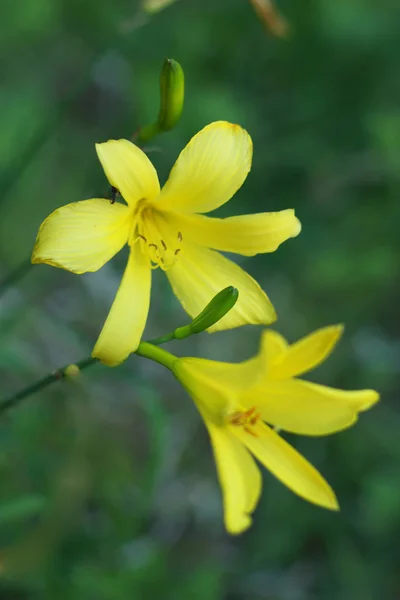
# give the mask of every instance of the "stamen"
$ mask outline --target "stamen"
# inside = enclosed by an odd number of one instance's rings
[[[249,434],[256,438],[259,437],[258,434],[257,434],[252,430],[248,427],[246,426],[244,426],[244,431]]]
[[[261,413],[256,413],[250,420],[250,424],[254,426],[261,417]]]
[[[247,417],[245,418],[249,417],[255,412],[256,408],[255,406],[254,406],[247,410],[248,411],[243,412],[243,416]]]
[[[134,241],[139,240],[141,244],[145,244],[142,250],[146,252],[150,260],[151,268],[160,268],[165,271],[170,270],[176,264],[178,254],[182,251],[179,243],[183,240],[182,232],[175,230],[175,232],[169,230],[153,213],[144,200],[137,212],[138,224]]]
[[[235,412],[230,416],[229,420],[231,423],[231,424],[239,426],[239,425],[243,425],[245,421],[243,419],[243,413],[239,412]]]
[[[254,406],[245,411],[237,411],[228,416],[228,420],[231,425],[236,426],[241,426],[245,432],[253,436],[254,437],[258,437],[257,433],[255,432],[253,428],[261,418],[261,413],[256,411],[256,407]]]

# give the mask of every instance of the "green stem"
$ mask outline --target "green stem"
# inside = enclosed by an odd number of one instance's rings
[[[66,372],[70,364],[69,364],[55,371],[31,385],[25,388],[16,394],[0,402],[0,414],[1,414],[18,404],[24,399],[49,385],[54,382],[62,380],[66,377]],[[98,362],[96,358],[88,357],[75,364],[81,371],[88,367]]]
[[[141,342],[136,352],[136,354],[154,361],[164,366],[170,370],[172,370],[173,364],[176,360],[176,356],[170,353],[165,350],[151,344],[147,342]]]
[[[32,266],[30,259],[24,259],[24,261],[22,262],[10,273],[0,282],[0,295],[6,292],[11,286],[17,282],[29,271]]]
[[[53,383],[61,380],[68,376],[67,370],[70,365],[70,363],[46,376],[33,384],[25,388],[19,392],[0,402],[0,414],[1,414],[12,408],[31,395],[45,388]],[[149,342],[142,342],[137,349],[136,354],[154,361],[162,365],[171,370],[173,363],[176,359],[174,355],[158,347],[153,344],[160,344],[175,338],[169,334],[163,338],[159,338],[151,343]],[[81,371],[92,365],[97,364],[98,360],[91,357],[87,357],[74,365]]]
[[[146,143],[156,136],[161,132],[157,122],[140,128],[138,133],[134,140],[136,145],[140,145]]]
[[[158,346],[168,342],[176,339],[175,335],[175,331],[174,331],[162,336],[148,340],[146,343]]]

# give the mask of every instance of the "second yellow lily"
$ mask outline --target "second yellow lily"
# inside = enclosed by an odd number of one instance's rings
[[[214,331],[236,327],[246,324],[269,324],[276,319],[275,309],[256,281],[234,263],[216,251],[220,250],[249,256],[274,251],[284,241],[300,232],[301,226],[293,210],[231,217],[223,219],[206,217],[202,215],[225,204],[242,185],[251,167],[253,142],[247,132],[239,126],[224,122],[214,122],[199,132],[183,150],[162,190],[154,167],[143,151],[127,140],[113,140],[96,145],[97,154],[109,181],[120,193],[127,205],[97,198],[73,203],[55,210],[41,225],[32,256],[32,263],[45,263],[80,274],[98,270],[128,243],[130,250],[128,263],[114,301],[92,355],[111,367],[117,365],[138,347],[145,325],[149,308],[152,269],[158,267],[165,271],[175,294],[190,317],[198,314],[217,292],[231,284],[239,290],[239,300],[233,309],[209,331]]]
[[[169,367],[193,398],[209,432],[223,495],[225,526],[230,533],[239,533],[251,526],[251,516],[259,500],[262,484],[261,475],[252,455],[291,490],[306,500],[331,510],[338,510],[338,503],[334,492],[319,472],[274,429],[303,435],[324,436],[352,426],[357,420],[359,413],[372,407],[379,400],[379,395],[374,389],[347,391],[328,387],[303,380],[299,376],[312,369],[327,358],[340,338],[343,329],[341,325],[321,328],[291,345],[276,331],[264,331],[260,351],[254,358],[238,364],[232,364],[197,358],[171,358]]]

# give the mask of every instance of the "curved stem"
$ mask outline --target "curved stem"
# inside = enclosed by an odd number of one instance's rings
[[[24,399],[41,390],[53,383],[62,380],[68,376],[68,370],[71,364],[69,364],[56,370],[48,375],[9,397],[4,400],[0,401],[0,415],[20,403]],[[158,345],[171,340],[170,334],[151,342],[142,342],[137,349],[136,354],[159,363],[169,369],[171,369],[176,357],[172,354],[158,347]],[[74,364],[81,371],[99,362],[96,358],[88,357]]]
[[[68,375],[67,370],[70,366],[70,363],[37,381],[33,384],[25,388],[16,394],[0,402],[0,414],[20,403],[22,400],[46,387],[52,383],[63,379]],[[98,362],[96,358],[88,357],[75,364],[80,371]]]
[[[148,340],[146,343],[151,344],[156,346],[175,340],[175,331],[174,331],[162,336]]]
[[[171,370],[174,363],[176,359],[176,356],[170,353],[165,350],[158,347],[147,342],[141,342],[137,350],[136,349],[136,354],[154,361],[162,365]]]

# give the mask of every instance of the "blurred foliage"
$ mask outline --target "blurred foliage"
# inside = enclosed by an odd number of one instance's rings
[[[98,1],[92,0],[5,0],[0,3],[1,51],[0,134],[0,275],[5,276],[29,256],[40,222],[54,208],[76,200],[105,194],[107,187],[93,144],[111,137],[128,136],[157,115],[159,70],[166,56],[176,58],[186,71],[186,101],[182,120],[174,131],[155,140],[150,155],[164,180],[176,157],[190,137],[211,120],[224,119],[242,124],[252,135],[255,149],[252,173],[241,190],[219,213],[227,215],[295,207],[304,231],[273,254],[241,261],[267,290],[279,313],[278,329],[292,340],[321,325],[344,321],[347,334],[333,357],[316,374],[318,381],[343,388],[374,387],[382,391],[382,402],[351,430],[323,439],[290,440],[320,469],[334,487],[341,503],[341,514],[331,514],[301,501],[265,472],[265,490],[251,530],[239,538],[231,538],[223,531],[220,496],[207,435],[186,393],[160,368],[134,356],[118,369],[95,366],[80,380],[53,385],[2,418],[0,433],[0,599],[121,600],[128,598],[264,600],[389,600],[399,598],[400,488],[399,484],[400,246],[400,110],[398,80],[400,3],[396,0],[281,1],[278,7],[290,24],[290,36],[284,40],[268,36],[249,3],[239,0],[181,0],[150,16],[131,0]],[[4,397],[58,367],[90,354],[117,287],[125,256],[120,256],[97,273],[79,277],[47,266],[37,266],[0,298],[0,367]],[[256,352],[259,331],[252,327],[173,343],[171,351],[218,359],[240,360]],[[156,336],[186,322],[186,316],[157,272],[147,335]]]

